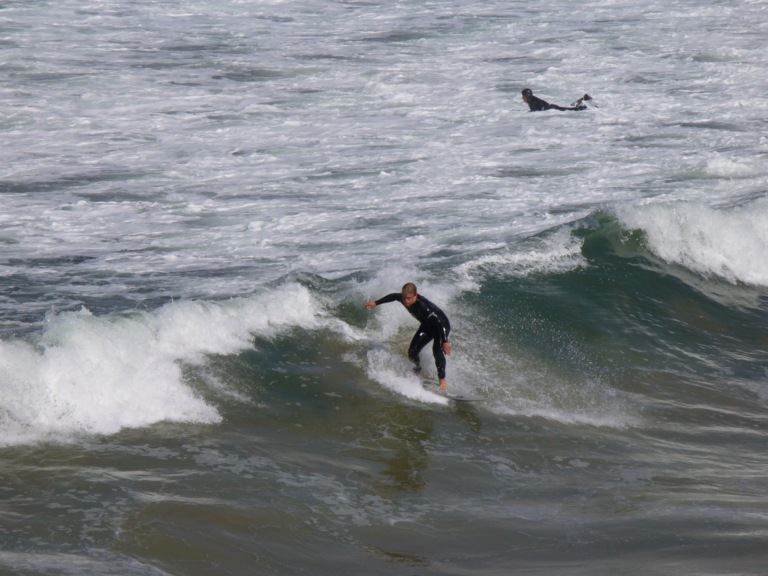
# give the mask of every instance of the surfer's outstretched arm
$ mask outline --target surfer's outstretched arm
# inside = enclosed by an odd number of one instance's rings
[[[402,295],[399,293],[391,293],[377,300],[370,299],[363,305],[367,309],[371,309],[381,304],[397,301],[402,302]]]

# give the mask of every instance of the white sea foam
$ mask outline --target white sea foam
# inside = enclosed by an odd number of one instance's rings
[[[720,277],[732,283],[739,283],[768,286],[768,261],[765,256],[768,251],[768,200],[762,199],[741,207],[726,209],[718,209],[695,203],[652,204],[622,208],[617,211],[618,216],[626,226],[642,229],[646,233],[650,249],[665,261],[681,265],[701,274]]]
[[[459,277],[474,281],[485,272],[503,276],[526,276],[539,273],[554,274],[566,272],[586,265],[586,260],[581,254],[581,241],[571,235],[571,231],[567,226],[549,235],[504,251],[485,255],[464,263],[455,269]]]
[[[128,555],[122,556],[118,554],[104,552],[97,555],[92,555],[87,553],[26,551],[22,552],[4,550],[0,552],[0,566],[5,566],[8,573],[28,572],[33,573],[56,573],[65,576],[84,574],[97,574],[110,575],[121,574],[127,576],[168,576],[172,573]]]
[[[707,160],[705,171],[709,175],[724,178],[736,178],[749,177],[758,174],[758,170],[754,163],[740,159],[729,158],[718,155]]]
[[[590,412],[574,410],[558,409],[550,406],[522,403],[516,406],[502,404],[491,405],[491,409],[496,413],[511,416],[520,416],[532,418],[541,418],[569,425],[581,425],[624,429],[636,425],[636,421],[623,414],[615,414],[608,412]]]
[[[146,6],[146,11],[122,11],[105,1],[103,9],[84,14],[74,1],[58,2],[43,14],[26,2],[8,6],[3,16],[19,24],[8,32],[7,61],[13,63],[13,78],[2,87],[6,111],[0,159],[0,184],[6,191],[1,217],[3,258],[16,260],[19,272],[58,287],[77,275],[67,294],[74,301],[96,285],[101,293],[132,293],[140,301],[151,290],[195,299],[248,293],[256,282],[271,282],[296,270],[335,277],[362,270],[368,274],[397,262],[422,271],[448,253],[473,255],[467,271],[497,264],[516,270],[532,269],[513,246],[506,255],[474,256],[477,247],[502,245],[569,221],[587,208],[646,195],[671,174],[705,171],[716,178],[679,179],[662,191],[670,197],[728,198],[741,190],[722,187],[722,178],[738,180],[733,186],[752,188],[766,144],[758,138],[765,105],[765,59],[748,26],[762,15],[758,5],[698,9],[699,23],[655,0],[638,7],[612,3],[589,5],[590,18],[606,24],[557,44],[541,37],[540,30],[551,25],[547,9],[526,10],[526,26],[519,26],[520,13],[502,1],[445,6],[444,14],[407,1],[394,7],[307,2],[258,4],[234,1]],[[524,84],[562,104],[589,90],[602,107],[579,114],[528,114],[518,94]],[[563,15],[560,30],[584,29],[581,17]],[[641,16],[666,12],[679,35],[670,36],[661,20]],[[40,266],[39,259],[63,259],[88,256],[67,266]],[[711,150],[739,150],[739,155],[701,153],[703,136]],[[19,303],[0,301],[2,312],[17,314]],[[626,15],[636,22],[626,47]],[[104,284],[103,278],[127,277],[135,282]],[[722,128],[707,129],[708,118],[719,118]],[[214,273],[186,275],[189,270]]]
[[[34,439],[55,439],[81,433],[110,434],[127,427],[139,427],[162,421],[213,423],[221,418],[216,408],[185,382],[180,363],[200,364],[208,354],[230,354],[252,346],[253,333],[267,338],[295,325],[313,329],[326,321],[321,307],[305,287],[293,284],[255,296],[222,302],[189,301],[169,304],[153,312],[119,316],[97,317],[85,310],[60,314],[50,318],[39,341],[32,343],[16,340],[0,341],[0,380],[4,394],[0,398],[0,439],[7,444]],[[328,320],[331,327],[338,321]]]
[[[377,347],[367,352],[367,369],[369,377],[378,382],[391,391],[410,399],[431,404],[448,405],[448,399],[440,394],[427,390],[423,387],[421,378],[411,372],[410,365],[403,359],[394,355],[388,351]]]

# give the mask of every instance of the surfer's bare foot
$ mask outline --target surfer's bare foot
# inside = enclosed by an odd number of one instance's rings
[[[443,379],[439,379],[439,383],[440,391],[444,393],[447,392],[447,383],[446,379],[442,378]]]

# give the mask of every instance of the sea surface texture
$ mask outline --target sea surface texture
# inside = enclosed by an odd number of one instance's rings
[[[587,0],[583,2],[494,0],[0,0],[0,575],[208,576],[213,575],[764,576],[768,570],[768,6],[764,0]],[[453,353],[448,360],[449,392],[475,399],[459,403],[439,394],[430,346],[422,352],[423,373],[413,374],[405,352],[418,323],[396,302],[365,311],[363,302],[398,290],[410,280],[451,318]],[[523,88],[563,106],[588,93],[594,98],[584,112],[529,112],[519,93]]]

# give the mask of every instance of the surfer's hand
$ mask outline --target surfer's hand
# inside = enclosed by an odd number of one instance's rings
[[[364,305],[365,308],[367,309],[371,309],[377,306],[376,302],[373,300],[368,300]]]
[[[451,344],[449,341],[445,341],[442,345],[442,349],[445,355],[450,355],[452,350]]]

